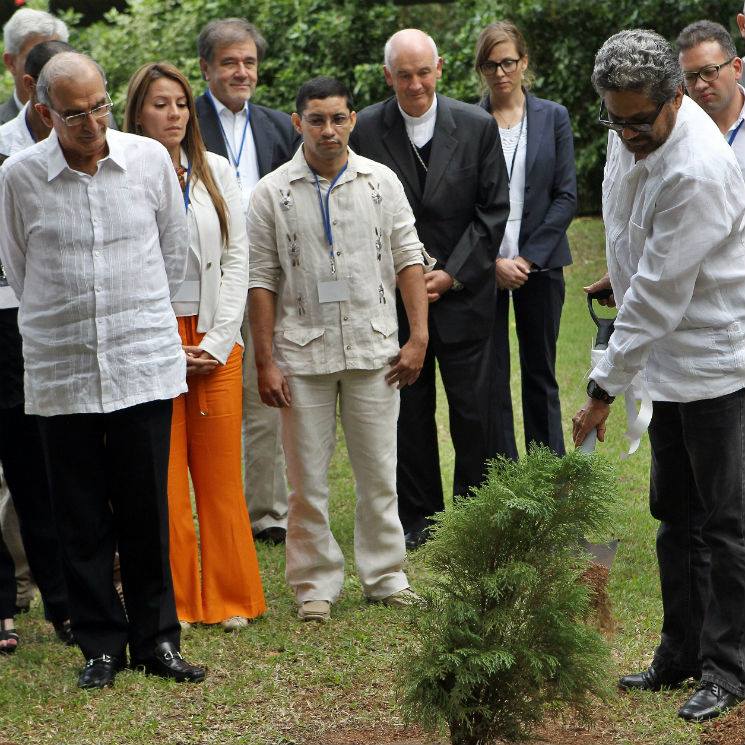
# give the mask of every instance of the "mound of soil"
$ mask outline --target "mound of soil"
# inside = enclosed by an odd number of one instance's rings
[[[609,573],[608,568],[600,564],[592,563],[582,576],[582,581],[589,587],[592,611],[599,631],[607,636],[613,635],[615,629],[615,623],[613,619],[611,603],[608,591]]]
[[[745,745],[745,705],[740,705],[734,709],[725,716],[714,720],[702,730],[700,741],[701,745]]]

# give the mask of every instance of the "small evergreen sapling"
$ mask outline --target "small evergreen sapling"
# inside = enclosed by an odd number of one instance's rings
[[[546,448],[535,448],[519,462],[498,459],[491,464],[486,482],[467,499],[458,500],[453,508],[437,516],[432,538],[419,553],[432,573],[412,618],[413,640],[402,661],[401,695],[406,716],[432,730],[448,724],[453,745],[488,745],[498,738],[524,739],[549,707],[568,705],[584,711],[592,695],[605,696],[608,692],[610,653],[605,641],[587,621],[589,612],[588,588],[579,580],[590,559],[577,549],[580,537],[608,532],[610,507],[615,488],[610,467],[598,458],[574,451],[561,459]]]

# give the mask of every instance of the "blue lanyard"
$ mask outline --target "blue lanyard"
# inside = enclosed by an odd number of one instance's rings
[[[191,163],[187,161],[187,166],[186,183],[184,191],[184,203],[186,212],[187,212],[190,204],[190,183],[191,167]]]
[[[329,199],[331,192],[338,181],[347,168],[348,163],[346,163],[332,181],[326,194],[325,205],[321,192],[318,176],[314,171],[315,184],[326,237],[330,250],[332,265],[334,264],[333,253],[333,238],[330,215]]]
[[[240,183],[240,177],[239,168],[246,139],[247,131],[250,121],[250,108],[247,100],[245,105],[246,117],[239,150],[236,157],[224,128],[216,105],[211,91],[207,89],[207,96],[215,113],[230,159],[235,168],[236,176]]]
[[[732,144],[734,141],[742,125],[745,120],[741,120],[737,126],[728,139],[728,145],[732,146]]]

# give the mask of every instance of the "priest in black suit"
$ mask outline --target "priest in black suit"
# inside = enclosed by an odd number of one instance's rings
[[[425,540],[431,514],[444,508],[435,420],[435,361],[439,366],[449,404],[450,430],[455,452],[454,495],[463,495],[483,481],[486,460],[499,453],[517,457],[511,423],[502,422],[501,390],[494,341],[496,282],[494,264],[509,212],[508,180],[496,121],[478,108],[435,93],[436,83],[441,76],[442,62],[432,38],[415,28],[395,33],[386,43],[384,75],[395,96],[360,111],[350,144],[356,152],[391,167],[402,182],[415,215],[418,234],[428,252],[438,261],[426,278],[430,304],[429,347],[421,375],[414,385],[402,389],[398,433],[398,480],[399,512],[410,549]],[[399,313],[400,344],[409,336],[405,313]]]
[[[195,102],[203,140],[208,150],[226,157],[234,167],[240,183],[246,210],[253,189],[259,179],[292,158],[300,142],[289,115],[252,103],[250,99],[257,85],[259,65],[266,51],[266,42],[255,26],[238,17],[209,22],[202,30],[197,41],[201,70],[209,88]],[[263,405],[258,394],[256,367],[249,335],[248,323],[244,323],[243,329],[246,346],[244,365],[244,436],[245,494],[254,535],[257,539],[276,543],[284,541],[287,516],[287,491],[284,460],[279,429],[278,410]]]

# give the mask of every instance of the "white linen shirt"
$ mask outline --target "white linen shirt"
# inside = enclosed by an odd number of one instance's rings
[[[28,101],[21,109],[18,115],[4,124],[0,126],[0,154],[8,157],[13,155],[34,145],[36,141],[32,135],[26,120],[26,115],[29,105]]]
[[[345,279],[349,288],[349,301],[319,303],[318,281],[331,281],[329,247],[324,230],[314,176],[307,164],[301,146],[290,161],[262,179],[254,191],[249,212],[249,288],[263,288],[277,294],[274,336],[275,361],[284,374],[319,375],[351,369],[372,370],[384,368],[399,351],[395,291],[397,274],[407,266],[425,263],[426,255],[414,227],[414,217],[399,179],[389,168],[349,151],[348,165],[331,192],[329,200],[337,277]]]
[[[603,215],[605,223],[607,260],[611,283],[619,309],[608,350],[589,376],[611,395],[623,393],[639,371],[653,401],[687,402],[715,398],[745,387],[745,246],[743,242],[743,221],[745,217],[745,184],[734,154],[710,117],[691,99],[684,97],[673,131],[662,146],[637,163],[616,134],[611,131],[603,185]]]
[[[43,416],[109,412],[153,400],[170,399],[185,391],[185,361],[170,298],[184,277],[188,244],[184,205],[175,171],[165,148],[154,140],[107,130],[108,153],[93,176],[73,170],[67,164],[55,131],[45,140],[9,159],[0,170],[0,254],[10,283],[20,299],[19,326],[23,339],[26,412]]]

